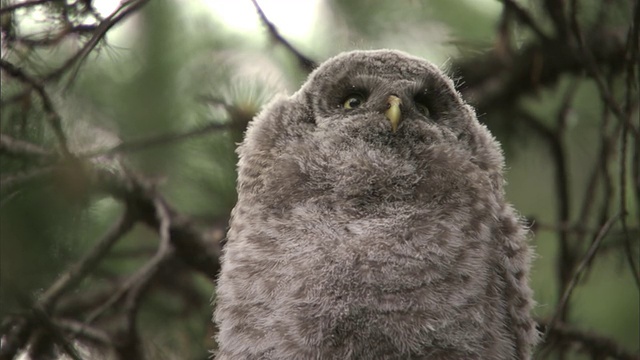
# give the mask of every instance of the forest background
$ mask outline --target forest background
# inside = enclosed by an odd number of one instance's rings
[[[235,201],[235,149],[249,120],[277,93],[294,93],[317,63],[340,52],[353,49],[394,48],[425,58],[444,68],[454,78],[459,91],[503,145],[507,161],[508,197],[529,223],[536,254],[531,281],[538,304],[534,312],[544,339],[535,356],[540,359],[639,359],[640,123],[638,111],[640,9],[637,0],[527,0],[388,1],[348,0],[270,1],[128,0],[1,0],[0,196],[0,359],[26,358],[47,359],[63,354],[70,359],[94,358],[96,351],[120,359],[207,359],[215,345],[211,314],[220,254],[229,215]]]

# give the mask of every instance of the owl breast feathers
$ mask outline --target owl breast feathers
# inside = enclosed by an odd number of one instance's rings
[[[432,64],[395,50],[345,52],[323,63],[295,95],[273,101],[251,123],[239,151],[238,202],[234,208],[215,298],[215,320],[219,328],[217,359],[529,359],[538,336],[530,312],[533,303],[528,281],[531,254],[526,241],[526,233],[517,215],[504,198],[501,151],[498,144],[456,92],[451,81]]]

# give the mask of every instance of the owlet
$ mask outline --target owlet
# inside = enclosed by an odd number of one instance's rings
[[[276,99],[251,122],[239,150],[238,203],[234,208],[216,293],[215,321],[219,327],[217,359],[483,359],[500,360],[529,359],[538,336],[530,312],[533,303],[528,281],[531,254],[522,222],[504,197],[503,158],[499,145],[456,91],[451,80],[429,62],[394,50],[347,52],[330,59],[314,71],[300,90],[290,97]]]

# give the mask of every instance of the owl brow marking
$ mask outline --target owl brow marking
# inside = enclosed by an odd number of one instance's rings
[[[431,80],[423,76],[423,78],[419,78],[412,82],[408,89],[409,90],[411,95],[416,95],[424,93],[426,93],[435,86],[433,86],[433,81],[429,81]]]
[[[342,107],[342,105],[347,98],[353,95],[360,95],[365,103],[371,93],[372,86],[377,80],[368,76],[357,76],[353,77],[345,76],[337,83],[339,87],[332,101],[333,104],[338,107]]]
[[[342,78],[341,84],[344,84],[353,88],[367,90],[367,92],[371,92],[372,89],[378,86],[381,82],[379,78],[369,74],[356,74],[352,76],[346,76]]]
[[[416,87],[412,87],[414,98],[422,97],[430,100],[431,104],[430,105],[434,107],[433,110],[440,114],[444,114],[451,104],[457,103],[456,99],[457,95],[454,90],[450,87],[448,83],[441,78],[431,76],[427,76],[414,83]]]

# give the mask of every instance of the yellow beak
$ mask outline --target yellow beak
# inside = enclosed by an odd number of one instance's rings
[[[397,128],[400,123],[402,119],[400,106],[402,103],[401,99],[394,95],[390,95],[387,101],[389,106],[385,112],[385,116],[391,121],[392,132],[396,132]]]

